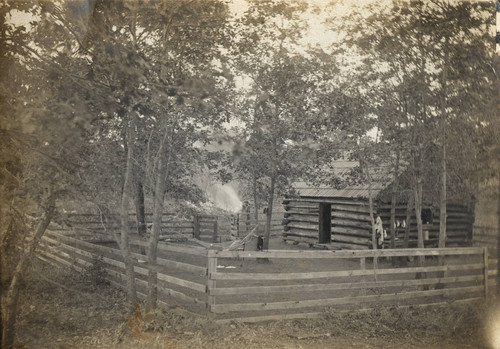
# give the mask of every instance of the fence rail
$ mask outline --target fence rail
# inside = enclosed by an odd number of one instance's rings
[[[139,253],[133,251],[135,279],[139,297],[145,298],[147,291],[147,277],[149,268],[155,270],[158,274],[158,296],[161,304],[179,304],[182,309],[192,314],[204,314],[206,310],[206,250],[195,246],[190,247],[160,244],[158,247],[160,256],[155,267],[148,266],[146,262],[147,257],[143,254],[146,241],[131,241],[131,247]],[[57,232],[49,231],[42,239],[39,253],[44,260],[61,265],[70,266],[80,271],[97,263],[101,263],[105,272],[106,279],[114,285],[123,288],[125,287],[125,266],[121,252],[116,246],[110,247],[83,241]],[[189,258],[190,263],[175,260],[187,255],[195,258]]]
[[[335,251],[274,251],[256,252],[234,251],[208,251],[209,266],[208,277],[212,282],[207,290],[211,298],[210,311],[218,316],[222,322],[236,318],[241,321],[253,321],[320,316],[326,307],[337,309],[350,309],[365,305],[375,306],[381,303],[397,305],[422,305],[439,302],[459,301],[473,301],[485,296],[488,291],[488,275],[487,250],[483,248],[453,248],[451,249],[422,249]],[[250,272],[228,271],[214,267],[249,258],[272,260],[267,272]],[[413,266],[393,267],[391,263],[384,263],[380,260],[388,258],[406,257],[427,258],[425,266]],[[283,272],[283,266],[296,264],[299,270],[301,263],[309,264],[313,262],[320,268],[331,269],[342,266],[339,270],[330,270],[299,272]],[[444,266],[439,264],[440,258],[445,260]],[[367,268],[368,264],[367,258],[371,263],[371,268]]]
[[[221,251],[173,243],[159,243],[158,248],[158,263],[154,266],[148,266],[146,252],[149,242],[132,238],[131,245],[138,296],[144,298],[147,292],[147,276],[150,269],[158,272],[158,293],[160,305],[173,305],[195,316],[207,316],[222,322],[234,319],[251,322],[265,320],[303,318],[321,316],[328,307],[336,311],[351,310],[381,305],[425,305],[455,301],[474,301],[486,297],[492,281],[491,276],[497,274],[498,270],[488,258],[488,251],[485,247],[430,249],[359,250],[322,251],[276,250],[260,252],[238,251]],[[45,261],[60,265],[70,266],[79,272],[100,262],[105,274],[106,279],[116,286],[124,288],[126,279],[122,253],[114,243],[99,244],[84,241],[61,232],[48,231],[41,241],[39,255]],[[406,262],[398,267],[389,262],[389,258]],[[260,259],[271,262],[261,264]],[[425,264],[420,264],[421,258]]]
[[[194,237],[200,240],[208,242],[219,242],[230,236],[231,230],[231,221],[229,216],[201,215],[194,215],[189,219],[177,217],[172,213],[164,213],[161,222],[161,227],[160,240],[168,239],[175,235],[178,237],[183,235],[187,237]],[[51,230],[63,230],[72,229],[79,238],[90,240],[110,240],[110,233],[117,232],[121,229],[120,220],[116,215],[107,217],[102,216],[98,214],[84,213],[70,214],[64,221],[62,225],[51,224]],[[136,231],[137,221],[135,214],[129,214],[129,229],[134,232]],[[145,213],[146,224],[146,228],[152,227],[152,213]]]

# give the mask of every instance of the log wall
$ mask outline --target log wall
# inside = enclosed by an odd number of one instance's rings
[[[324,199],[332,205],[332,242],[330,246],[334,248],[361,249],[367,249],[371,247],[371,221],[370,221],[368,200],[340,199]],[[318,243],[319,221],[319,199],[305,199],[284,200],[285,214],[283,239],[293,243],[305,243],[312,246]],[[447,208],[447,246],[467,246],[471,244],[472,232],[473,214],[464,207],[449,204]],[[437,245],[439,230],[439,210],[433,210],[432,223],[424,225],[424,230],[428,231],[429,239],[424,242],[426,247]],[[388,236],[390,229],[390,205],[375,205],[374,210],[379,209]],[[412,213],[409,242],[409,247],[417,247],[417,230],[415,213]],[[396,219],[401,222],[406,219],[406,206],[401,205],[396,207]],[[402,247],[405,227],[397,227],[397,234],[396,247]],[[389,246],[390,237],[388,237],[385,244]]]

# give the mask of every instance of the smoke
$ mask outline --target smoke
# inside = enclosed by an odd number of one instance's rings
[[[216,206],[222,209],[232,212],[237,212],[241,210],[242,206],[242,202],[239,198],[235,189],[231,183],[225,184],[213,183],[213,184],[205,188],[209,200],[213,202]]]

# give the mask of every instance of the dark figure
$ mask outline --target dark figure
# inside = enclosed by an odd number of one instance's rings
[[[433,214],[431,209],[422,209],[421,214],[422,224],[432,224],[433,222]]]
[[[263,249],[264,244],[264,240],[262,236],[258,236],[257,245],[257,251],[262,251]]]

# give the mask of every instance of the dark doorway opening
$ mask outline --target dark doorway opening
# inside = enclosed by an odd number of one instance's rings
[[[331,204],[325,203],[320,203],[319,206],[319,243],[331,243],[331,228],[332,224],[331,220],[332,214],[331,208]]]

